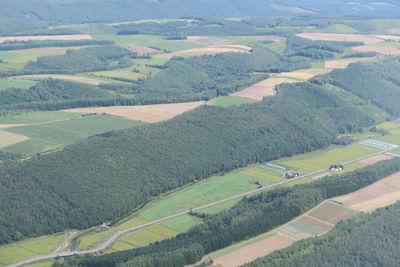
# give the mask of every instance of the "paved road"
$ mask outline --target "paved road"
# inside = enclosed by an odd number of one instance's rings
[[[187,210],[156,220],[134,227],[121,231],[119,231],[112,236],[102,244],[95,248],[89,250],[79,251],[74,251],[55,253],[46,255],[42,255],[23,260],[19,262],[14,264],[8,265],[8,267],[15,267],[20,266],[31,263],[41,260],[51,259],[56,257],[60,257],[78,255],[89,254],[102,251],[109,247],[113,243],[117,240],[122,236],[130,232],[136,231],[149,226],[163,222],[167,220],[182,216],[187,214],[191,212],[191,210]],[[192,209],[192,211],[197,211],[214,206],[262,191],[307,177],[312,176],[324,172],[328,171],[328,168],[323,169],[312,172],[290,179],[273,184],[265,186],[243,193],[230,197],[202,206],[198,207]],[[342,165],[346,165],[355,162],[371,157],[389,152],[395,148],[385,150],[342,163]]]

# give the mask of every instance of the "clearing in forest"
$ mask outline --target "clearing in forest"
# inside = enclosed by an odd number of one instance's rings
[[[91,35],[85,34],[81,34],[83,35],[55,35],[35,36],[18,36],[0,37],[0,43],[2,43],[8,41],[34,41],[55,40],[91,40],[93,39]]]
[[[231,96],[243,97],[244,98],[260,101],[265,97],[268,96],[272,96],[276,94],[275,87],[278,85],[285,83],[292,83],[301,82],[298,80],[296,80],[284,78],[268,78],[245,89],[231,94]]]
[[[185,112],[205,104],[204,100],[197,102],[182,103],[170,104],[145,105],[141,106],[116,106],[106,107],[84,108],[69,109],[64,111],[68,112],[81,113],[104,113],[124,117],[129,119],[142,121],[149,122],[158,122],[167,120],[172,118]]]

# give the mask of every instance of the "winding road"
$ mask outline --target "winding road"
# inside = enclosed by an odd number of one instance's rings
[[[80,251],[72,251],[55,253],[46,255],[42,255],[30,258],[24,260],[7,266],[10,267],[16,267],[21,266],[39,261],[44,260],[50,259],[58,257],[66,257],[75,255],[79,255],[90,254],[102,251],[106,249],[122,236],[130,232],[136,231],[168,220],[188,214],[192,211],[197,211],[224,203],[233,200],[240,198],[259,192],[288,183],[292,182],[296,180],[326,172],[329,168],[325,168],[299,176],[295,178],[268,185],[243,193],[230,197],[188,210],[187,210],[159,219],[137,226],[125,230],[119,231],[116,233],[103,243],[97,247],[92,249]],[[398,147],[395,147],[364,156],[348,161],[342,163],[342,165],[346,165],[355,162],[389,152],[390,151]]]

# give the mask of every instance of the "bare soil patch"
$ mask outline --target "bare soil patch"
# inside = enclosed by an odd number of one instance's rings
[[[16,36],[4,37],[0,37],[0,43],[2,43],[8,41],[30,41],[57,40],[93,40],[92,36],[87,34],[82,34],[84,35],[62,35],[42,36]]]
[[[17,127],[24,126],[27,124],[0,124],[0,129],[8,128],[13,127]]]
[[[326,69],[346,69],[349,65],[353,63],[366,61],[375,59],[377,57],[367,57],[369,58],[364,58],[342,59],[325,61],[324,65]]]
[[[330,201],[326,201],[316,209],[313,210],[307,214],[309,216],[318,220],[334,225],[338,223],[338,222],[342,220],[347,219],[358,213],[358,212],[342,205]]]
[[[355,192],[342,196],[334,198],[333,200],[355,209],[367,212],[382,207],[392,204],[400,200],[400,172],[393,175],[383,179]]]
[[[331,71],[326,69],[320,68],[314,68],[316,69],[296,70],[298,71],[280,73],[277,77],[290,77],[290,78],[306,80],[310,79],[318,75],[323,74],[330,72]]]
[[[389,29],[388,31],[391,33],[395,34],[399,34],[400,36],[400,29]]]
[[[369,35],[355,34],[346,34],[324,33],[299,33],[301,34],[297,34],[297,36],[315,41],[317,40],[326,41],[352,42],[362,42],[368,44],[379,43],[384,41],[385,40],[376,36]]]
[[[225,53],[229,52],[238,53],[248,53],[250,52],[252,48],[247,46],[241,45],[214,45],[216,46],[212,46],[201,48],[197,48],[180,51],[174,54],[179,55],[206,55],[206,54],[210,55],[214,55],[220,53]]]
[[[400,119],[397,119],[392,122],[399,124],[400,124]]]
[[[359,46],[351,48],[359,52],[375,52],[386,55],[400,55],[400,49],[395,47],[391,47],[375,46]]]
[[[133,52],[137,53],[140,56],[153,54],[162,52],[160,50],[144,46],[134,45],[130,45],[128,49]]]
[[[105,82],[98,80],[84,77],[74,76],[73,75],[69,76],[48,74],[45,74],[41,75],[26,75],[9,77],[9,79],[13,79],[32,80],[41,80],[50,78],[55,79],[65,80],[73,82],[89,84],[94,85],[98,85],[107,82]]]
[[[260,36],[249,36],[252,38],[260,40],[268,40],[276,42],[283,42],[287,40],[287,37],[276,36],[270,35],[272,36],[268,35],[262,35]]]
[[[289,246],[296,241],[284,235],[280,234],[275,235],[270,237],[247,246],[239,249],[217,258],[214,261],[214,263],[219,264],[226,267],[235,267],[252,261],[260,257],[266,256],[275,251],[281,249],[285,248]]]
[[[30,49],[24,50],[23,49],[24,53],[33,54],[47,54],[58,55],[62,55],[66,53],[66,49],[62,48],[36,48],[34,49]]]
[[[4,131],[0,131],[0,148],[6,147],[12,145],[22,142],[28,139],[30,139],[26,136],[22,135],[8,132]]]
[[[373,35],[376,37],[386,40],[400,41],[400,36],[394,35]]]
[[[389,155],[383,154],[381,154],[370,158],[364,159],[360,161],[361,163],[369,165],[372,165],[376,163],[381,161],[391,159],[395,157]]]
[[[85,108],[69,109],[64,111],[68,112],[89,113],[104,113],[124,117],[129,119],[142,121],[149,122],[158,122],[167,120],[172,118],[185,112],[205,104],[207,102],[201,101],[197,102],[182,103],[170,104],[149,105],[137,106],[119,106],[105,107]]]
[[[292,79],[280,78],[269,78],[243,90],[231,94],[231,96],[243,97],[244,98],[260,101],[265,97],[268,96],[272,96],[276,94],[275,87],[280,84],[287,83],[292,83],[301,82]]]

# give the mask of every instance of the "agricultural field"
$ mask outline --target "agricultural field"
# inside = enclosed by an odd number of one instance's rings
[[[243,104],[254,103],[255,101],[248,99],[238,97],[226,96],[222,96],[224,97],[219,97],[212,100],[208,103],[209,105],[225,107],[230,106],[237,106]]]
[[[238,249],[219,257],[214,259],[213,262],[219,265],[233,267],[239,266],[245,263],[249,262],[258,258],[259,257],[272,253],[272,252],[289,246],[296,241],[282,234],[278,233],[273,235],[269,237],[254,243],[243,247]]]
[[[334,33],[349,34],[353,34],[358,32],[356,29],[348,25],[344,24],[331,24],[321,29],[319,32],[326,33]]]
[[[337,197],[333,199],[335,201],[352,208],[358,210],[366,212],[372,211],[378,208],[390,205],[400,200],[400,173],[397,173],[388,177],[378,181],[366,187],[359,190],[346,195]]]
[[[336,147],[332,146],[332,148],[327,150],[317,151],[309,153],[303,155],[299,155],[287,160],[281,160],[274,162],[279,165],[286,166],[290,169],[299,170],[314,171],[326,168],[333,164],[338,164],[371,154],[381,151],[379,149],[361,145],[357,144],[353,144],[348,146],[342,147]]]
[[[249,53],[252,48],[247,46],[241,45],[213,45],[215,46],[211,46],[202,48],[197,48],[180,51],[174,54],[179,55],[188,55],[193,56],[210,55],[214,55],[220,53],[229,53],[227,52],[234,53]]]
[[[93,38],[89,35],[46,35],[44,36],[36,35],[34,36],[20,36],[4,37],[0,37],[0,43],[12,41],[35,41],[54,40],[92,40]]]
[[[27,138],[18,142],[18,144],[10,144],[7,146],[2,145],[4,150],[10,152],[26,154],[28,155],[55,149],[71,144],[79,140],[89,136],[113,130],[128,128],[137,126],[141,124],[140,122],[125,119],[113,116],[105,115],[99,115],[81,116],[77,117],[73,118],[69,118],[52,121],[33,123],[27,125],[5,128],[3,128],[3,131],[8,133],[27,137]],[[24,119],[20,120],[17,118],[11,122],[18,123],[25,122]],[[49,113],[50,117],[53,113]]]
[[[23,142],[28,139],[28,137],[21,134],[12,133],[10,132],[1,130],[0,133],[0,148],[4,148],[10,146]]]
[[[20,261],[24,259],[32,257],[36,255],[41,255],[50,253],[56,250],[59,245],[63,242],[67,235],[65,234],[58,234],[58,235],[39,237],[41,238],[31,239],[27,240],[13,243],[14,244],[0,246],[0,266],[9,264]]]
[[[7,79],[0,79],[0,90],[10,88],[19,88],[26,89],[31,87],[35,85],[36,83],[37,82],[21,80]]]
[[[376,52],[385,55],[400,55],[400,49],[396,47],[377,46],[372,46],[369,45],[365,46],[361,46],[353,47],[352,49],[359,52]]]
[[[182,103],[172,104],[145,105],[141,106],[118,106],[106,107],[84,108],[69,109],[64,111],[68,112],[79,113],[97,113],[95,114],[104,113],[122,117],[133,120],[148,122],[158,122],[170,119],[187,111],[191,110],[204,104],[206,102],[201,101],[197,102]]]
[[[358,62],[361,62],[373,60],[376,58],[374,57],[371,57],[367,58],[357,58],[345,59],[329,60],[324,62],[324,67],[327,69],[346,69],[350,64]]]
[[[384,39],[376,36],[371,35],[355,34],[349,34],[327,33],[299,33],[301,34],[297,34],[297,36],[315,41],[317,40],[324,41],[328,41],[349,42],[362,42],[366,44],[370,44],[379,43],[384,41]]]

